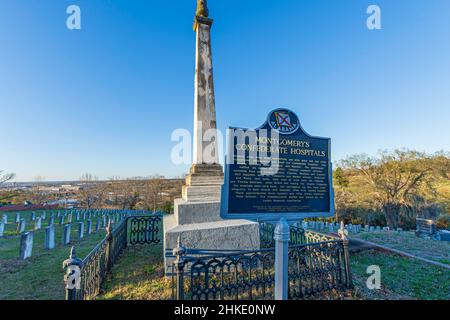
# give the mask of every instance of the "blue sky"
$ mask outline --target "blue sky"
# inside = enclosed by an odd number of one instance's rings
[[[170,162],[171,134],[176,127],[192,130],[195,35],[191,27],[197,1],[181,0],[0,0],[0,168],[17,174],[17,181],[28,181],[39,175],[48,180],[76,179],[87,171],[101,178],[145,176],[158,173],[170,177],[185,173],[188,166],[175,166]],[[209,0],[210,14],[215,20],[212,32],[218,126],[223,130],[229,126],[258,127],[272,108],[289,107],[297,113],[305,130],[311,134],[331,137],[334,162],[356,152],[375,154],[379,149],[403,147],[432,152],[443,149],[449,150],[450,126],[450,0],[340,0],[282,0]],[[380,5],[382,12],[382,30],[370,31],[366,28],[366,8],[371,4]],[[66,28],[66,7],[72,4],[80,5],[82,13],[82,30],[71,31]]]

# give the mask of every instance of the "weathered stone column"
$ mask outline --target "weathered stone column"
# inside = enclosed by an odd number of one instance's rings
[[[193,164],[187,177],[182,193],[183,199],[190,202],[195,201],[205,202],[206,201],[220,201],[220,193],[223,182],[223,171],[219,161],[215,100],[210,32],[213,20],[208,18],[208,12],[206,1],[199,0],[194,23],[194,30],[196,33],[196,61],[194,89],[194,134],[193,157]]]

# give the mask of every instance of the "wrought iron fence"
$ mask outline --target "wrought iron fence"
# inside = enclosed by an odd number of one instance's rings
[[[102,283],[124,249],[129,245],[157,244],[161,242],[161,230],[162,215],[158,213],[156,214],[141,216],[130,216],[120,222],[116,225],[109,224],[107,230],[107,235],[83,260],[77,259],[73,247],[70,259],[66,260],[62,266],[68,268],[68,272],[66,276],[66,300],[87,300],[94,299],[100,292]],[[68,281],[73,280],[74,271],[69,269],[73,265],[79,266],[80,271],[80,283],[79,288],[67,286]]]
[[[260,234],[260,240],[261,248],[274,248],[275,246],[274,234],[275,230],[275,224],[268,222],[262,222],[259,224]],[[290,239],[289,244],[292,245],[304,244],[307,240],[305,236],[305,230],[297,225],[295,224],[290,226]]]
[[[172,293],[174,299],[185,300],[228,300],[269,300],[274,298],[275,268],[275,247],[260,250],[210,254],[201,256],[202,250],[187,250],[180,245],[175,251],[176,258],[172,275]],[[288,256],[289,299],[303,299],[326,291],[337,290],[344,290],[352,286],[350,269],[348,257],[348,248],[345,241],[329,236],[304,230],[294,226],[291,230],[290,246]],[[274,229],[266,225],[261,227],[261,237],[268,239]]]

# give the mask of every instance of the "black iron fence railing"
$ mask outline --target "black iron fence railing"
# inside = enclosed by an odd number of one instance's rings
[[[252,251],[219,252],[200,250],[187,250],[180,245],[173,251],[176,257],[172,274],[172,291],[173,299],[184,300],[269,300],[274,299],[275,267],[275,247]],[[298,227],[291,227],[288,259],[289,299],[301,299],[332,290],[343,291],[352,287],[352,283],[348,255],[348,241],[309,231],[305,231]],[[274,230],[271,226],[265,225],[261,227],[261,243],[265,243],[263,238],[269,239]],[[270,245],[268,240],[265,244]]]
[[[275,246],[274,234],[275,230],[275,224],[267,222],[260,222],[259,227],[260,225],[260,240],[261,248],[274,248]],[[305,232],[302,228],[295,225],[291,225],[290,230],[290,240],[289,244],[292,245],[302,244],[306,242]]]
[[[63,265],[67,270],[66,281],[66,300],[87,300],[94,299],[100,292],[102,283],[124,249],[129,245],[156,244],[161,242],[161,228],[162,216],[159,212],[155,214],[138,216],[131,216],[121,221],[116,225],[109,224],[107,230],[107,235],[83,260],[77,259],[74,248],[72,248],[70,259],[66,260]]]

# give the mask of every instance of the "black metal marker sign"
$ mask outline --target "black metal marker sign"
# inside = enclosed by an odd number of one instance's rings
[[[311,217],[329,217],[334,215],[334,198],[332,186],[332,171],[330,159],[330,138],[311,137],[302,128],[296,114],[288,109],[277,109],[270,113],[265,123],[259,129],[248,129],[230,128],[228,136],[228,148],[225,167],[225,181],[222,191],[221,216],[226,219],[277,220],[284,218],[290,220]]]

